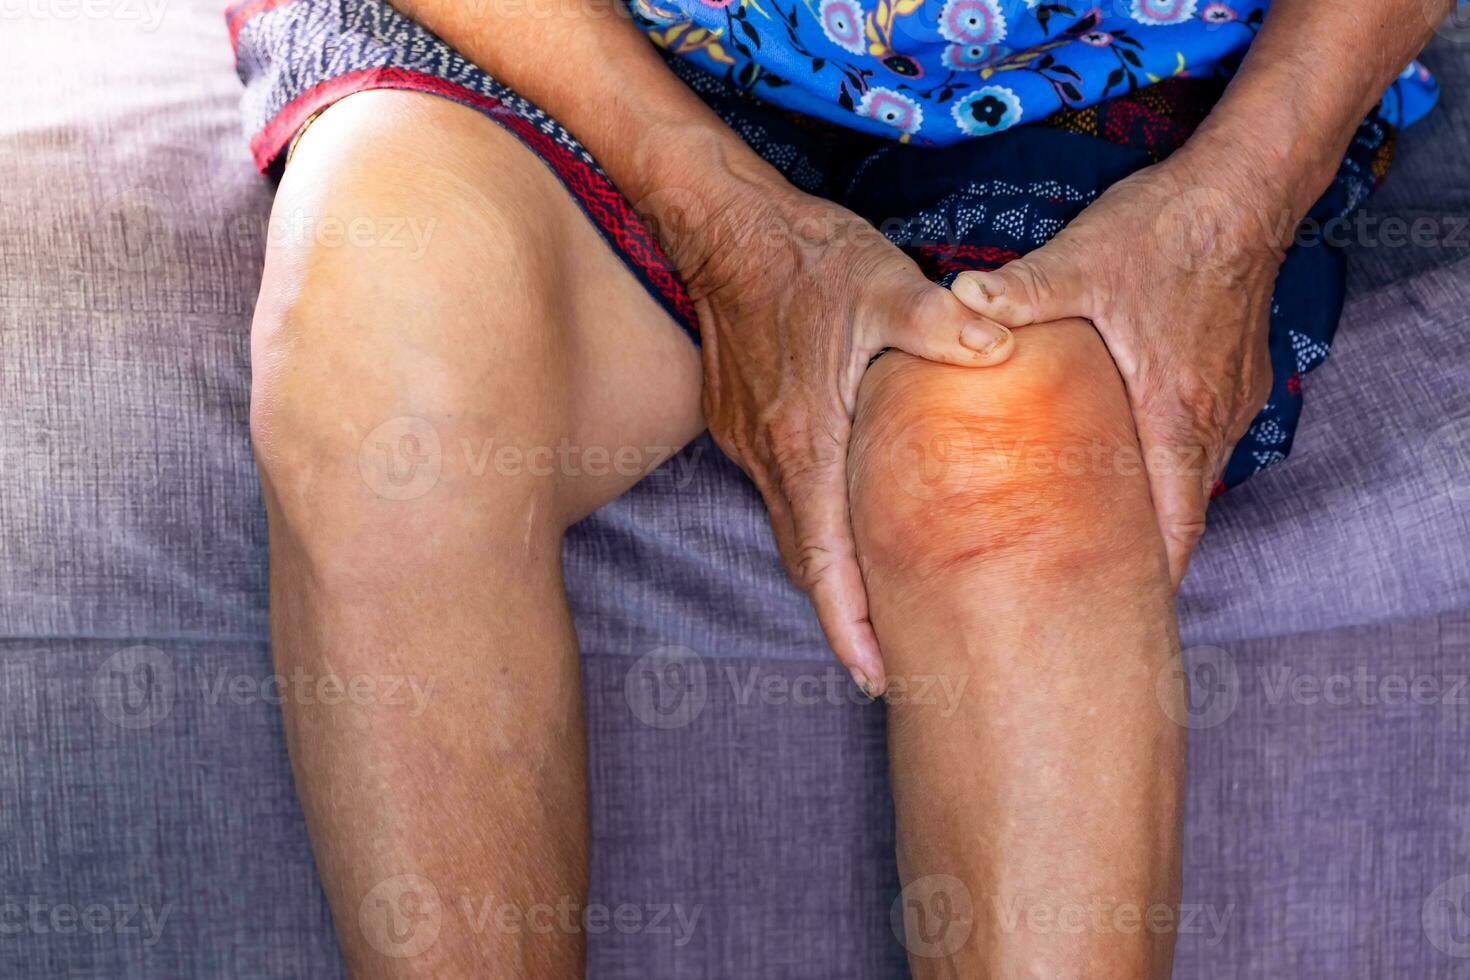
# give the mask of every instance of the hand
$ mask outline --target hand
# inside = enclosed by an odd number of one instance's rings
[[[1214,190],[1229,178],[1216,169],[1208,178],[1179,154],[1114,184],[1047,244],[991,273],[965,272],[954,282],[954,294],[969,306],[1012,327],[1071,316],[1090,318],[1107,346],[1127,386],[1175,588],[1204,529],[1208,499],[1235,443],[1242,437],[1269,393],[1268,319],[1274,283],[1283,257],[1280,234],[1270,234],[1287,212],[1267,204],[1263,181],[1247,194]]]
[[[751,477],[764,498],[782,557],[792,579],[809,595],[833,651],[870,698],[883,692],[886,679],[853,542],[847,494],[847,450],[859,383],[872,357],[889,347],[927,359],[972,367],[1006,361],[1014,347],[1008,330],[965,308],[949,291],[927,280],[915,263],[858,216],[828,201],[803,194],[778,179],[772,182],[734,182],[718,207],[703,212],[693,196],[643,204],[656,218],[698,310],[705,369],[704,411],[715,442]],[[671,213],[684,230],[669,228]]]

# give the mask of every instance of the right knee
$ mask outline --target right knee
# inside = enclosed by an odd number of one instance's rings
[[[556,231],[538,224],[532,205],[486,194],[483,180],[465,180],[457,194],[406,192],[402,155],[374,148],[369,120],[353,119],[344,103],[319,119],[309,136],[343,145],[335,170],[321,168],[322,152],[298,155],[281,186],[252,332],[251,434],[274,531],[284,531],[310,561],[326,569],[380,567],[384,554],[405,565],[440,562],[458,547],[498,554],[497,539],[513,539],[518,549],[549,545],[559,534],[550,501],[555,482],[524,463],[508,468],[503,448],[553,445],[562,425],[564,387],[555,354],[560,313],[552,276]],[[330,125],[349,132],[315,132]]]

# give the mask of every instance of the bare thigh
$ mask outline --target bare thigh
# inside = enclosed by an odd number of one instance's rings
[[[372,91],[351,96],[330,108],[303,134],[277,196],[254,337],[256,395],[271,395],[271,405],[321,406],[328,398],[356,434],[367,434],[393,411],[424,413],[441,431],[445,476],[546,474],[562,524],[584,515],[636,483],[635,453],[642,469],[657,464],[656,449],[681,446],[701,430],[699,355],[693,344],[628,271],[550,170],[513,136],[474,110],[434,97],[412,92]],[[603,466],[600,460],[621,450],[624,462]],[[267,418],[257,435],[274,432]]]

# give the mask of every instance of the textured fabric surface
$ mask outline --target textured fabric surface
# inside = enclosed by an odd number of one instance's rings
[[[12,903],[106,908],[102,932],[29,927],[0,934],[0,975],[23,977],[330,977],[336,954],[288,777],[274,704],[213,700],[201,683],[266,674],[264,526],[247,444],[248,326],[270,194],[239,141],[237,93],[218,5],[191,1],[100,19],[49,14],[6,20],[5,86],[0,89],[0,927],[17,922]],[[1194,650],[1197,678],[1215,691],[1191,750],[1188,900],[1234,912],[1219,944],[1203,931],[1182,938],[1179,977],[1445,977],[1465,975],[1467,961],[1444,952],[1469,928],[1434,889],[1469,869],[1465,706],[1457,703],[1390,705],[1355,694],[1343,705],[1283,690],[1273,670],[1287,665],[1311,684],[1360,669],[1452,686],[1470,652],[1466,606],[1469,487],[1465,410],[1469,249],[1453,221],[1470,213],[1464,167],[1470,46],[1441,42],[1425,58],[1446,86],[1440,111],[1402,137],[1395,173],[1364,210],[1375,221],[1352,242],[1353,296],[1331,361],[1315,375],[1293,460],[1222,500],[1184,599],[1186,634],[1223,647],[1236,681],[1217,652]],[[575,529],[566,558],[585,656],[593,766],[596,900],[706,904],[702,926],[684,947],[652,934],[602,935],[593,944],[593,977],[891,977],[901,951],[885,925],[894,888],[880,708],[752,702],[724,671],[791,679],[831,670],[812,615],[783,577],[754,495],[732,466],[701,439],[622,501]],[[673,646],[709,659],[706,707],[684,728],[651,727],[628,699],[628,673],[644,654]],[[141,729],[120,724],[153,702],[139,698],[152,654],[118,655],[139,645],[162,652],[176,677],[168,715]],[[1422,246],[1391,245],[1386,218],[1429,218],[1439,237]],[[1291,631],[1373,622],[1362,629],[1255,643],[1268,624]],[[172,906],[155,943],[145,949],[140,914]]]
[[[0,642],[0,927],[0,976],[24,978],[316,978],[342,975],[291,782],[262,643]],[[1470,914],[1439,902],[1470,870],[1470,693],[1470,616],[1189,650],[1194,681],[1215,679],[1216,697],[1199,701],[1191,735],[1184,910],[1176,977],[1438,980],[1467,975],[1461,946]],[[746,977],[883,980],[904,976],[902,950],[887,917],[898,892],[883,753],[884,709],[822,694],[804,704],[793,692],[847,688],[834,665],[740,657],[698,660],[679,712],[642,696],[640,660],[592,655],[585,659],[594,832],[593,903],[681,909],[692,929],[611,931],[592,940],[589,976],[598,980],[728,980]],[[96,909],[97,931],[56,932],[48,917],[63,908]]]

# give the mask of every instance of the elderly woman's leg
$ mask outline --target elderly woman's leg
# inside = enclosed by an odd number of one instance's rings
[[[1182,694],[1169,669],[1179,652],[1167,571],[1123,387],[1100,339],[1082,320],[1026,327],[1010,364],[969,372],[890,353],[873,366],[864,381],[850,466],[854,523],[876,629],[891,677],[890,744],[909,947],[916,977],[1084,978],[1168,976],[1174,937],[1163,917],[1177,900],[1179,827],[1185,731],[1169,719]]]
[[[546,167],[499,127],[471,109],[413,93],[367,92],[333,106],[305,133],[280,188],[253,338],[252,428],[269,517],[272,631],[292,764],[344,953],[354,977],[580,977],[583,941],[577,921],[587,883],[585,756],[577,651],[561,580],[561,537],[567,524],[616,495],[700,429],[698,351],[626,271]],[[341,692],[322,697],[320,681],[335,676]]]

